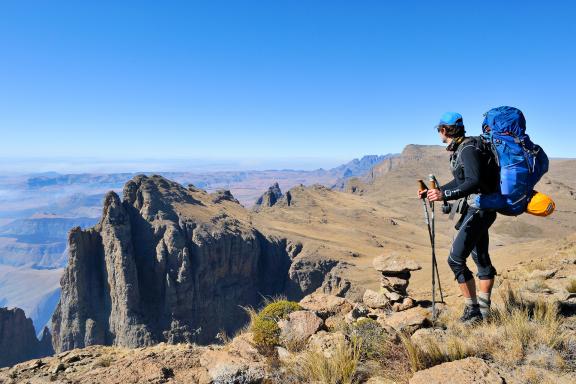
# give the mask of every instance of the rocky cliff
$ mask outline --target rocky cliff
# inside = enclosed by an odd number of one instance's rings
[[[252,210],[258,211],[264,207],[271,207],[283,197],[283,195],[278,183],[277,182],[268,188],[268,189],[263,195],[259,197],[254,206]]]
[[[50,334],[46,328],[41,341],[36,338],[34,327],[31,319],[27,318],[23,310],[19,308],[0,308],[0,367],[10,366],[22,361],[48,355],[52,353],[50,342]]]
[[[161,342],[210,342],[222,330],[230,333],[246,322],[246,314],[240,306],[258,305],[263,296],[284,292],[287,285],[292,246],[287,240],[266,236],[252,226],[249,214],[235,199],[212,195],[191,186],[187,188],[158,176],[147,177],[140,174],[125,184],[122,200],[114,191],[106,194],[101,221],[90,229],[73,228],[69,234],[69,264],[61,280],[62,296],[52,319],[54,349],[60,351],[97,344],[133,347],[150,345]]]

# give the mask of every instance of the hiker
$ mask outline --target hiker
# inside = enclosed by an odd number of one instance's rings
[[[450,165],[454,179],[438,189],[429,189],[426,196],[431,202],[438,201],[461,200],[451,208],[462,214],[455,227],[458,231],[453,241],[448,259],[448,263],[454,274],[465,300],[465,309],[460,321],[467,323],[476,322],[489,316],[492,289],[496,272],[491,262],[488,250],[489,246],[489,229],[496,219],[496,211],[491,209],[477,209],[469,205],[477,194],[487,194],[499,191],[499,169],[490,153],[483,150],[478,137],[465,137],[465,129],[462,116],[458,113],[448,112],[443,115],[436,127],[443,143],[447,144],[447,150],[451,152]],[[479,292],[477,293],[474,276],[466,264],[466,260],[470,253],[477,267],[479,283]]]

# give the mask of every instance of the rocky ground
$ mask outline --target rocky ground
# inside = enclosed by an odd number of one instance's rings
[[[199,346],[191,344],[170,345],[162,343],[154,346],[132,349],[117,347],[94,346],[64,352],[51,357],[30,361],[0,370],[0,383],[298,383],[427,383],[574,383],[576,377],[576,234],[562,240],[543,257],[526,261],[502,273],[493,296],[494,318],[479,325],[463,326],[455,321],[460,309],[458,299],[440,306],[441,314],[437,321],[432,321],[429,303],[419,298],[412,298],[409,286],[410,275],[420,273],[418,264],[408,260],[399,260],[390,255],[374,259],[374,273],[383,275],[380,290],[366,290],[362,301],[356,302],[340,297],[319,292],[310,294],[286,311],[282,300],[275,300],[262,311],[253,311],[251,324],[230,340],[223,334],[219,345]],[[272,320],[271,330],[257,325]]]

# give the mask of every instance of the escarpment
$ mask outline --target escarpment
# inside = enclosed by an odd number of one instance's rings
[[[264,235],[251,224],[250,214],[233,198],[216,199],[211,195],[192,186],[188,189],[161,177],[139,175],[124,186],[122,201],[114,191],[106,194],[101,221],[87,231],[76,227],[69,232],[69,264],[61,280],[62,296],[52,319],[54,350],[61,351],[97,344],[135,347],[151,345],[160,342],[211,342],[219,331],[232,332],[246,323],[247,316],[241,306],[257,306],[264,296],[284,293],[289,285],[291,257],[295,257],[294,246],[288,239]]]

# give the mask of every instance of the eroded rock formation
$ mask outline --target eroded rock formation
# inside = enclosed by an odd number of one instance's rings
[[[270,207],[274,205],[279,200],[283,197],[283,195],[278,183],[274,183],[256,202],[253,209],[257,211],[264,207]]]
[[[284,292],[289,277],[290,255],[294,246],[285,239],[266,237],[250,224],[248,212],[229,194],[222,194],[223,199],[194,188],[187,188],[158,176],[148,177],[141,175],[125,184],[122,201],[114,191],[106,195],[101,221],[95,227],[85,230],[74,228],[69,233],[69,264],[62,279],[62,296],[52,320],[54,349],[60,351],[96,344],[136,347],[150,345],[160,342],[210,342],[219,331],[232,332],[245,322],[246,314],[240,306],[258,305],[263,296]]]

